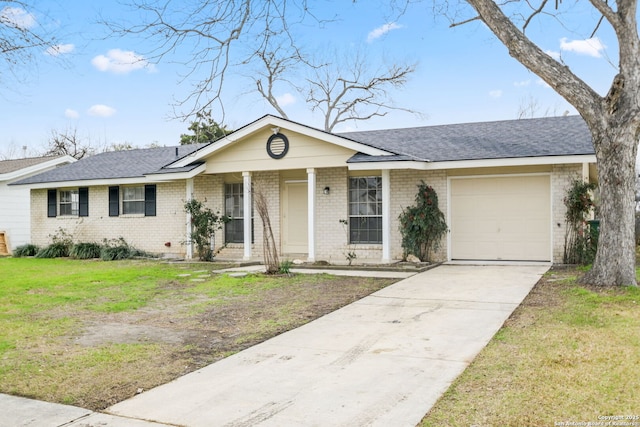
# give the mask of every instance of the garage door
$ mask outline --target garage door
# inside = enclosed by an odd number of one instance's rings
[[[450,219],[451,241],[451,258],[455,260],[484,260],[551,261],[551,225],[550,176],[546,175],[535,176],[508,176],[500,177],[451,179],[451,215]]]

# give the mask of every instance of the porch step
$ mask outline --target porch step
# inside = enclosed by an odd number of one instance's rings
[[[5,233],[4,232],[0,232],[0,255],[9,255],[8,249],[6,241]]]

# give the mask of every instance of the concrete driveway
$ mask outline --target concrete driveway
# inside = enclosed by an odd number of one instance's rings
[[[441,395],[487,343],[537,282],[549,266],[478,266],[444,265],[403,280],[372,295],[295,330],[288,332],[207,367],[108,408],[108,414],[134,419],[184,426],[415,426]],[[103,420],[105,414],[93,414]]]

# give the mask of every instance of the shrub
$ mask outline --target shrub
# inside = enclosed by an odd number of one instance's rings
[[[215,255],[211,248],[211,243],[216,231],[222,229],[223,224],[229,221],[229,217],[223,215],[219,212],[214,212],[203,204],[204,203],[196,199],[192,199],[184,204],[185,212],[189,214],[191,218],[192,231],[189,236],[190,241],[195,243],[199,258],[203,261],[212,261]]]
[[[40,249],[38,246],[31,244],[25,244],[20,246],[19,246],[14,249],[13,254],[14,257],[27,257],[34,256],[38,253]]]
[[[55,234],[49,236],[52,241],[50,245],[40,250],[36,255],[37,258],[49,258],[68,257],[73,243],[73,236],[66,232],[63,228],[59,228]]]
[[[150,256],[150,254],[132,247],[126,242],[124,238],[120,237],[121,238],[109,240],[105,239],[100,252],[100,258],[105,261],[121,260],[126,259],[130,259],[135,257]]]
[[[70,257],[78,259],[89,259],[100,258],[101,254],[102,247],[97,243],[78,243],[73,245],[70,252]]]
[[[294,263],[290,260],[285,260],[281,262],[280,261],[278,272],[279,274],[290,275],[291,273],[291,269]]]
[[[416,205],[404,209],[399,217],[402,240],[402,245],[405,259],[410,253],[424,261],[430,259],[431,252],[438,249],[441,239],[448,230],[444,215],[438,206],[438,196],[434,189],[422,181],[418,188],[418,192],[415,199]]]
[[[60,242],[56,242],[51,244],[48,246],[42,249],[36,254],[36,258],[51,258],[68,257],[69,255],[70,249],[69,245]]]

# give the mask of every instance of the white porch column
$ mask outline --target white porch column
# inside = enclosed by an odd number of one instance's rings
[[[390,241],[391,219],[390,196],[391,192],[390,177],[390,171],[383,168],[381,177],[382,181],[382,261],[384,263],[388,263],[391,261],[390,248]]]
[[[252,214],[251,205],[252,207],[251,198],[251,172],[243,172],[243,220],[244,236],[243,240],[244,246],[243,260],[250,260],[252,255],[252,244],[251,240],[252,232]]]
[[[315,235],[316,221],[315,217],[316,193],[316,172],[314,168],[307,168],[308,196],[308,262],[315,262]]]
[[[191,216],[188,212],[186,215],[186,233],[187,237],[186,254],[186,259],[193,259],[193,242],[191,241],[192,225],[192,220]],[[194,178],[186,179],[186,196],[185,200],[189,201],[193,198],[194,188]]]

